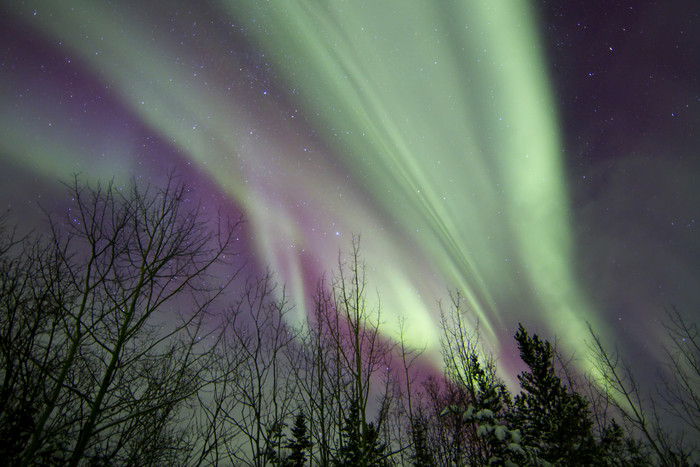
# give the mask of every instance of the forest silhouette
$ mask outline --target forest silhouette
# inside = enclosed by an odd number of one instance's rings
[[[423,356],[401,338],[394,342],[382,335],[382,309],[370,307],[360,237],[354,237],[347,254],[339,256],[338,267],[318,283],[302,326],[290,326],[292,307],[272,272],[246,277],[245,252],[236,249],[243,221],[200,210],[187,186],[172,174],[163,188],[83,183],[78,176],[67,187],[68,211],[64,217],[47,213],[49,231],[21,234],[9,213],[0,218],[0,458],[8,465],[150,465],[346,466],[697,465],[697,442],[700,436],[700,339],[696,325],[675,308],[668,308],[664,322],[669,338],[656,387],[644,387],[628,363],[590,329],[589,343],[594,371],[583,375],[548,341],[520,326],[514,337],[525,369],[518,377],[520,391],[512,395],[499,374],[497,363],[484,349],[461,296],[452,292],[448,304],[436,304],[441,324],[442,373],[426,372]]]

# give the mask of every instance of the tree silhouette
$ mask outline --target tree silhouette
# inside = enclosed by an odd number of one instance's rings
[[[226,288],[228,280],[215,279],[210,273],[217,265],[226,266],[234,276],[237,271],[223,259],[228,253],[230,258],[235,224],[221,223],[214,230],[196,206],[190,206],[188,189],[171,176],[164,189],[141,189],[136,183],[119,190],[113,184],[90,186],[76,178],[68,190],[72,203],[65,220],[51,219],[51,231],[47,237],[30,237],[21,251],[4,248],[2,287],[2,352],[9,371],[2,376],[2,412],[12,419],[18,433],[8,450],[9,458],[23,465],[49,461],[75,465],[86,459],[126,463],[168,462],[184,447],[178,413],[203,385],[210,354],[210,332],[203,326],[210,307]]]
[[[305,464],[307,456],[307,452],[312,446],[306,424],[306,418],[301,410],[299,410],[295,418],[294,425],[291,432],[292,436],[292,440],[285,446],[291,451],[285,460],[284,465],[290,467],[303,467]]]
[[[693,416],[699,409],[694,405],[700,401],[695,383],[700,381],[697,364],[699,360],[697,325],[687,322],[677,310],[668,311],[666,325],[672,344],[666,350],[667,358],[661,379],[662,383],[656,388],[658,400],[650,390],[645,391],[632,370],[631,365],[618,354],[617,349],[608,350],[600,338],[589,325],[596,376],[594,380],[596,389],[606,403],[605,410],[615,412],[630,428],[631,436],[639,435],[642,443],[627,440],[628,451],[625,457],[636,457],[640,451],[646,451],[646,461],[657,465],[668,466],[697,464],[697,443],[698,439],[697,422]],[[678,429],[684,425],[692,429],[687,440]]]
[[[509,413],[509,421],[512,426],[522,429],[523,443],[533,457],[552,463],[566,462],[570,465],[592,465],[596,463],[596,448],[587,400],[577,393],[566,388],[555,372],[553,365],[553,352],[550,342],[542,341],[536,334],[530,337],[521,324],[515,335],[522,359],[529,369],[518,376],[523,391],[515,396],[513,409]]]
[[[347,260],[339,255],[339,265],[330,287],[323,280],[319,282],[314,302],[314,310],[309,319],[307,327],[301,334],[301,342],[296,356],[294,373],[309,420],[309,427],[314,446],[314,454],[321,465],[329,465],[357,452],[359,465],[371,458],[369,442],[381,433],[393,402],[393,387],[386,370],[390,365],[392,346],[380,336],[380,309],[373,309],[367,304],[365,269],[360,253],[359,237],[353,237],[352,251]],[[371,397],[375,397],[379,408],[376,418],[370,423],[368,406]]]
[[[467,465],[693,465],[699,424],[700,345],[697,324],[672,307],[664,322],[669,338],[656,396],[645,390],[616,350],[610,352],[591,328],[595,373],[579,375],[547,341],[519,326],[515,338],[527,370],[518,376],[522,391],[512,399],[499,376],[495,362],[482,348],[477,325],[468,322],[458,293],[448,309],[441,308],[443,375],[419,378],[421,352],[407,346],[402,336],[396,346],[381,334],[381,309],[369,306],[364,262],[360,256],[359,237],[354,237],[350,256],[341,256],[331,282],[320,281],[304,327],[290,327],[285,291],[270,272],[238,282],[242,264],[233,248],[236,224],[201,213],[187,188],[171,176],[163,189],[83,184],[77,177],[68,189],[72,202],[66,218],[50,217],[50,232],[21,236],[8,226],[8,216],[0,216],[0,457],[7,465],[281,465]],[[674,436],[667,420],[676,421],[688,438]],[[391,357],[401,358],[397,372]],[[236,281],[236,295],[229,294]]]
[[[385,465],[384,458],[387,447],[380,441],[378,432],[373,423],[369,423],[364,426],[360,414],[359,408],[354,400],[351,404],[343,429],[345,435],[343,439],[343,443],[340,447],[336,464],[340,466],[370,466]]]

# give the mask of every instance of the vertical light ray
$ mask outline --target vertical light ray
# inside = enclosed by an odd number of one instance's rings
[[[551,325],[566,342],[579,342],[585,334],[584,320],[597,320],[577,285],[573,272],[567,197],[561,165],[556,116],[531,14],[525,5],[501,5],[490,2],[452,2],[438,6],[419,3],[407,8],[398,2],[306,3],[285,2],[277,9],[251,2],[226,2],[233,18],[244,18],[252,33],[273,58],[288,81],[301,91],[299,100],[344,160],[348,171],[363,170],[363,186],[388,215],[394,217],[439,267],[444,277],[468,297],[471,305],[487,331],[519,294],[531,294]],[[494,296],[507,296],[497,305]]]

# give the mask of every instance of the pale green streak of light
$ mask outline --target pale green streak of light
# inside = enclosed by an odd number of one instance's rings
[[[403,3],[389,2],[366,4],[344,4],[313,2],[282,2],[274,9],[256,2],[227,4],[278,65],[287,80],[300,88],[300,101],[344,157],[348,167],[363,168],[367,174],[365,187],[432,261],[436,262],[447,279],[465,294],[487,331],[502,311],[492,298],[514,282],[498,259],[516,251],[547,317],[557,332],[581,337],[580,318],[592,320],[572,275],[566,195],[559,160],[557,134],[548,87],[529,12],[520,5],[491,3],[452,3],[446,14],[430,3],[417,3],[407,9]],[[260,230],[260,247],[273,268],[282,270],[297,300],[303,298],[299,262],[282,250],[279,242],[305,237],[287,211],[278,206],[279,192],[267,195],[260,182],[247,189],[242,176],[254,175],[258,164],[280,148],[248,138],[245,131],[251,124],[230,108],[231,104],[161,57],[174,55],[170,44],[153,44],[147,34],[135,27],[125,30],[130,20],[91,2],[79,2],[73,11],[52,2],[37,2],[38,11],[51,9],[53,17],[39,15],[42,29],[63,40],[94,72],[108,76],[127,107],[179,147],[240,203],[244,204]],[[426,318],[426,304],[412,294],[416,278],[403,275],[401,259],[384,255],[380,276],[392,289],[383,304],[405,310],[407,315]],[[250,160],[237,167],[213,152],[232,155],[245,145]],[[385,240],[366,239],[370,253],[383,251]],[[462,30],[451,30],[445,16],[471,26]],[[372,214],[363,213],[358,229],[372,226]],[[318,187],[316,192],[330,192],[329,187]],[[333,248],[325,243],[324,257]],[[319,202],[329,212],[334,207]],[[490,52],[479,55],[482,46]]]
[[[404,2],[279,2],[276,8],[252,2],[225,2],[235,18],[244,18],[249,30],[286,77],[299,91],[299,101],[345,159],[348,167],[361,167],[365,158],[375,162],[364,186],[409,233],[418,225],[429,230],[414,234],[415,239],[440,266],[444,274],[467,295],[474,310],[487,327],[503,310],[496,309],[490,292],[511,286],[504,267],[494,265],[514,251],[550,326],[575,348],[585,334],[582,320],[596,321],[577,286],[573,273],[567,196],[560,159],[556,117],[531,13],[525,4],[489,2],[411,3],[409,8]],[[450,174],[462,185],[454,189],[447,187]],[[440,33],[454,24],[466,26]],[[468,193],[476,193],[476,198],[467,203]],[[445,168],[435,168],[439,159]]]
[[[250,28],[251,33],[260,33],[257,37],[269,55],[277,57],[289,80],[300,86],[302,92],[301,101],[309,101],[308,114],[321,116],[315,123],[330,133],[338,133],[341,147],[346,144],[350,147],[345,156],[377,158],[376,170],[369,170],[369,183],[365,185],[377,202],[397,206],[392,200],[410,199],[408,207],[390,214],[408,224],[424,226],[426,218],[429,222],[425,231],[431,238],[420,240],[421,245],[428,250],[427,256],[443,265],[441,270],[450,274],[450,280],[461,288],[482,321],[482,328],[488,331],[495,308],[490,306],[490,314],[484,309],[482,301],[490,305],[489,289],[480,278],[469,254],[457,238],[451,237],[459,230],[452,224],[457,217],[444,209],[461,211],[469,205],[441,203],[435,191],[434,177],[425,177],[431,169],[422,162],[421,152],[410,149],[406,136],[406,126],[400,122],[401,116],[415,114],[410,108],[403,109],[402,99],[382,97],[392,94],[391,86],[401,86],[401,81],[392,84],[397,74],[381,62],[387,55],[385,50],[377,50],[350,31],[360,32],[362,12],[325,10],[325,4],[286,2],[285,8],[269,9],[255,2],[245,4],[236,2],[231,13],[238,19],[245,17],[247,24],[259,24]],[[431,15],[431,9],[413,10],[418,25]],[[477,157],[469,161],[471,170],[478,173],[486,171]],[[446,74],[436,78],[446,82],[445,88],[455,88],[454,77]],[[452,124],[459,126],[471,119],[464,111]],[[449,159],[450,149],[437,150]],[[388,186],[394,191],[389,195],[381,189]],[[385,22],[383,29],[390,29],[395,23]],[[372,17],[383,18],[383,13],[374,11]],[[452,147],[446,140],[436,147]],[[342,135],[346,127],[350,129],[349,138]],[[476,298],[475,288],[483,300]],[[425,101],[418,98],[418,105]],[[463,141],[468,148],[470,141]],[[444,87],[440,81],[436,87]]]
[[[600,329],[596,316],[578,285],[573,268],[572,234],[570,225],[568,195],[564,185],[566,180],[561,161],[561,144],[556,129],[554,105],[543,69],[545,65],[532,41],[524,41],[513,32],[523,30],[525,37],[536,37],[530,20],[524,21],[528,16],[518,9],[505,6],[489,16],[493,26],[485,31],[485,39],[497,57],[504,57],[498,71],[491,74],[492,78],[503,94],[503,105],[508,107],[508,117],[514,124],[499,150],[503,176],[511,194],[505,200],[509,205],[509,214],[523,262],[529,266],[528,273],[542,308],[548,314],[548,325],[554,329],[564,345],[572,352],[581,348],[587,335],[586,321]],[[498,3],[477,3],[487,15]],[[581,362],[588,370],[593,370],[586,359]],[[536,72],[527,74],[520,71],[534,68]]]
[[[312,254],[322,259],[324,271],[333,269],[340,239],[331,242],[316,238],[307,239],[308,232],[303,232],[286,202],[295,197],[309,200],[310,210],[321,216],[336,209],[326,201],[340,182],[327,167],[321,167],[312,184],[307,176],[293,177],[294,161],[284,157],[286,141],[277,144],[272,137],[249,137],[248,132],[255,124],[240,117],[241,103],[220,97],[221,84],[210,78],[209,88],[171,63],[179,55],[186,64],[197,58],[186,51],[174,52],[172,43],[157,43],[141,26],[117,10],[109,10],[100,4],[84,2],[67,5],[38,1],[34,6],[39,14],[33,18],[26,9],[22,15],[31,18],[37,28],[57,42],[61,42],[77,64],[86,67],[109,84],[110,91],[118,94],[121,102],[150,127],[176,146],[244,207],[249,220],[255,227],[257,248],[274,272],[279,273],[292,297],[298,320],[306,310],[299,255],[286,248],[296,241],[314,250]],[[387,264],[390,274],[378,274],[378,283],[383,285],[385,276],[401,294],[387,300],[397,310],[406,308],[405,300],[414,292],[411,281],[401,278],[399,253],[394,253],[395,259]],[[363,232],[380,223],[352,193],[352,187],[345,187],[344,205],[348,212],[357,212],[362,222],[346,219],[341,231],[349,233],[352,225]],[[67,164],[50,146],[50,141],[45,140],[41,154],[28,159],[27,163],[48,167],[57,160]],[[429,330],[416,329],[412,341],[431,346],[436,345],[434,326],[424,326]],[[366,250],[370,252],[397,250],[383,238]],[[425,305],[418,302],[410,304],[414,312],[429,321],[430,314]],[[88,160],[94,156],[84,151],[72,163]],[[275,156],[279,165],[270,176],[267,169],[275,164]],[[239,160],[233,156],[240,152],[245,156]],[[288,173],[283,182],[278,173]],[[189,128],[193,123],[199,126],[196,131]],[[112,174],[107,167],[103,176]]]
[[[195,83],[189,86],[188,81],[196,81],[191,75],[164,60],[164,56],[176,56],[158,48],[150,36],[137,29],[138,23],[126,17],[117,9],[109,9],[99,2],[83,1],[64,3],[39,0],[32,5],[39,13],[31,20],[70,51],[68,55],[76,55],[80,63],[87,66],[98,76],[105,76],[114,83],[109,87],[121,96],[121,102],[153,128],[196,160],[214,179],[233,193],[238,198],[243,198],[242,183],[232,183],[230,170],[223,165],[221,157],[211,153],[212,145],[209,138],[218,138],[223,149],[235,147],[241,143],[234,136],[238,129],[246,126],[244,122],[238,122],[216,97]]]
[[[283,213],[275,211],[274,206],[265,203],[263,182],[255,177],[265,156],[277,151],[249,135],[248,130],[255,125],[239,116],[235,103],[216,95],[223,83],[211,82],[212,92],[191,75],[190,66],[178,67],[172,64],[178,55],[186,63],[195,58],[185,51],[181,54],[171,51],[173,44],[153,42],[158,39],[138,27],[142,24],[126,16],[118,9],[110,9],[98,2],[85,1],[68,3],[37,0],[31,6],[39,13],[33,17],[29,8],[16,5],[18,16],[29,18],[33,26],[62,44],[77,63],[88,67],[95,75],[107,80],[110,90],[120,95],[120,101],[155,131],[181,150],[231,196],[246,209],[249,220],[255,223],[275,214],[276,226],[287,234],[294,228]],[[26,158],[18,157],[18,161],[31,169],[44,173],[51,172],[56,165],[73,168],[87,163],[96,156],[87,149],[61,151],[47,135],[41,134],[35,138],[35,150]],[[290,279],[288,284],[302,311],[304,293],[298,280]],[[98,178],[121,173],[112,164],[90,174]],[[290,278],[301,277],[300,263],[285,265]],[[83,136],[66,133],[66,137],[78,142]],[[20,145],[25,144],[30,135],[14,140]],[[230,162],[240,151],[247,157]],[[272,255],[271,268],[279,266]],[[17,147],[11,153],[23,155]],[[260,249],[266,248],[263,238]]]
[[[0,114],[0,147],[4,156],[14,165],[41,175],[48,180],[57,181],[66,181],[76,174],[94,181],[109,173],[117,184],[127,182],[129,176],[125,161],[131,153],[129,145],[126,141],[114,141],[109,147],[104,147],[103,142],[108,135],[97,130],[90,133],[66,124],[68,117],[64,109],[45,105],[41,100],[41,96],[49,94],[49,90],[34,89],[34,93],[20,97],[16,94],[8,91],[22,89],[22,84],[9,80],[4,76],[0,85],[0,100],[3,104]],[[92,153],[93,157],[87,159],[80,156],[86,152]],[[17,115],[14,109],[21,109],[21,115]]]

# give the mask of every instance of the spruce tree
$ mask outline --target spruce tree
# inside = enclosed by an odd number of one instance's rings
[[[360,417],[358,405],[353,401],[351,404],[349,416],[345,418],[345,424],[343,428],[344,435],[344,441],[338,452],[338,460],[335,465],[344,466],[373,466],[384,465],[383,459],[387,446],[380,442],[379,433],[373,423],[369,423],[365,425],[365,430],[361,430],[362,421]],[[364,440],[362,433],[364,431]]]
[[[299,411],[295,418],[294,425],[291,432],[293,438],[287,446],[291,451],[290,455],[285,460],[284,465],[290,467],[302,467],[305,463],[307,450],[312,446],[306,424],[306,419],[303,412]]]
[[[428,441],[426,437],[427,427],[427,418],[421,413],[415,417],[412,430],[413,446],[413,452],[411,459],[416,466],[430,467],[435,464]]]
[[[456,405],[449,406],[442,412],[443,416],[453,414],[460,415],[459,419],[473,429],[473,436],[470,442],[468,460],[470,465],[505,466],[507,467],[521,465],[526,461],[526,455],[520,445],[521,438],[520,429],[510,429],[505,419],[510,403],[510,396],[504,384],[496,376],[490,362],[485,366],[480,363],[478,355],[473,354],[469,360],[469,374],[473,377],[472,386],[475,394],[466,408]]]
[[[530,368],[518,376],[522,392],[515,397],[513,410],[509,412],[509,421],[512,427],[521,429],[523,438],[522,443],[534,461],[539,462],[544,461],[555,464],[570,465],[594,465],[598,463],[596,445],[592,432],[592,422],[589,416],[588,400],[565,386],[555,372],[553,365],[553,351],[550,342],[540,340],[536,334],[530,337],[521,324],[515,336],[523,362]]]

